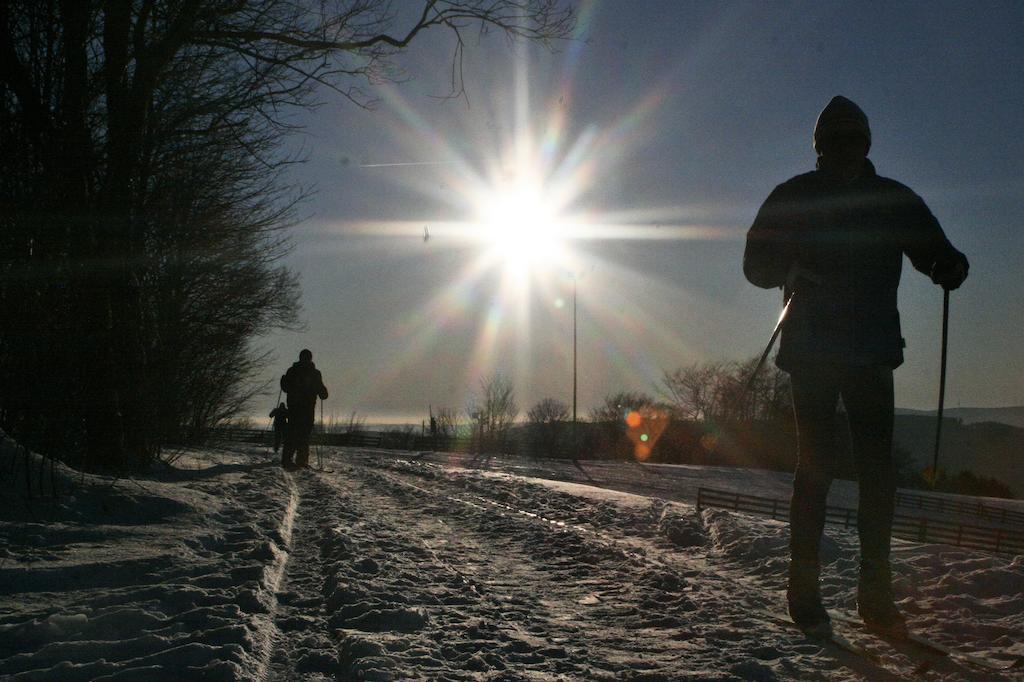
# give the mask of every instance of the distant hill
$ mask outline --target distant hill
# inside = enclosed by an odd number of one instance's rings
[[[1008,406],[987,408],[979,407],[959,407],[951,408],[947,406],[944,410],[944,417],[959,419],[965,424],[972,424],[982,422],[996,422],[1013,426],[1024,429],[1024,406]],[[907,408],[896,408],[896,415],[935,416],[938,410],[918,410]]]
[[[970,422],[944,417],[939,467],[953,473],[966,469],[977,475],[994,478],[1009,486],[1018,498],[1024,497],[1024,428],[994,421]],[[934,453],[936,418],[925,413],[907,414],[900,410],[896,416],[894,439],[896,444],[909,452],[919,469],[931,466]],[[1020,410],[1024,408],[992,408],[1002,410]],[[972,409],[980,411],[986,408],[957,408],[962,410]]]

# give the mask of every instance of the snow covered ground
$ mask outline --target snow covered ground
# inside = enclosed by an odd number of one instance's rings
[[[999,674],[843,630],[878,657],[874,661],[809,640],[786,623],[783,601],[787,524],[715,509],[696,514],[693,502],[698,484],[773,497],[788,496],[789,476],[758,471],[583,462],[583,471],[566,462],[476,462],[443,454],[324,449],[327,471],[283,472],[264,448],[185,452],[172,468],[144,479],[115,481],[60,470],[60,482],[75,489],[57,502],[24,500],[11,468],[10,442],[0,448],[0,678],[18,680],[393,680],[750,680],[1021,679],[1021,672]],[[914,629],[959,650],[1008,660],[1024,654],[1024,558],[896,541],[896,591]],[[828,528],[823,593],[832,606],[851,609],[856,576],[856,534]],[[854,497],[849,484],[837,484],[833,502],[848,505]]]

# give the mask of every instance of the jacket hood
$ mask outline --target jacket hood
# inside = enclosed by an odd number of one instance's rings
[[[820,146],[821,142],[828,134],[840,131],[862,133],[867,140],[869,150],[872,142],[870,127],[867,116],[859,106],[851,100],[845,97],[838,95],[834,96],[818,116],[813,133],[813,147],[817,153],[821,153]]]

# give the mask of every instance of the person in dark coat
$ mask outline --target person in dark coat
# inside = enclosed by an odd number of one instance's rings
[[[858,528],[861,552],[857,599],[859,614],[869,626],[893,632],[905,631],[905,620],[893,601],[889,558],[895,487],[892,451],[894,401],[893,370],[903,362],[903,341],[897,307],[897,293],[904,254],[915,268],[949,291],[958,288],[968,276],[968,259],[953,247],[923,200],[906,186],[877,174],[868,156],[872,135],[866,114],[852,101],[837,95],[820,114],[813,133],[813,145],[818,155],[816,170],[795,177],[775,188],[761,207],[747,236],[743,267],[748,281],[762,288],[783,287],[785,300],[795,296],[783,326],[776,365],[790,374],[799,448],[790,508],[790,555],[787,598],[790,617],[803,628],[827,631],[831,626],[819,592],[819,546],[825,520],[826,498],[835,471],[835,412],[840,396],[846,410],[859,482]]]
[[[276,455],[282,442],[285,437],[288,425],[288,409],[285,403],[282,403],[269,413],[269,417],[273,419],[274,443],[273,450]]]
[[[281,390],[287,394],[287,404],[289,415],[289,423],[282,453],[282,466],[287,467],[294,465],[291,457],[295,456],[294,466],[308,466],[309,456],[309,441],[314,423],[317,398],[327,399],[328,391],[323,382],[321,373],[313,364],[311,351],[304,349],[300,353],[298,362],[294,363],[280,379]]]

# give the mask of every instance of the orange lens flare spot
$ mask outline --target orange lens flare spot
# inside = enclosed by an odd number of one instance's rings
[[[708,433],[703,435],[700,439],[700,446],[707,452],[715,452],[718,446],[718,438],[713,434]]]
[[[656,443],[668,425],[670,417],[666,411],[653,408],[643,408],[628,413],[625,419],[627,428],[626,435],[633,444],[634,448],[634,456],[637,461],[645,461],[650,458]]]

